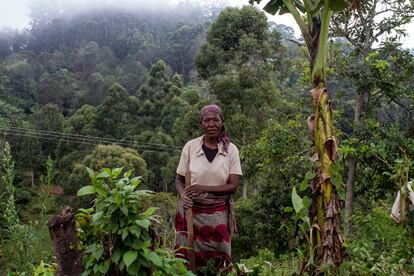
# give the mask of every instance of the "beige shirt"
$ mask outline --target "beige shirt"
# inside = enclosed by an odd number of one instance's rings
[[[182,151],[180,160],[176,173],[185,176],[186,171],[191,171],[191,184],[194,185],[194,184],[210,186],[218,186],[226,184],[230,174],[242,175],[239,154],[237,147],[233,144],[231,142],[228,149],[228,153],[224,152],[223,144],[222,146],[221,142],[218,146],[218,153],[212,162],[208,161],[202,149],[203,139],[203,135],[186,143]]]

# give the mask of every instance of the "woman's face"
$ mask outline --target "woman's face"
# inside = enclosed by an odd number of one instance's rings
[[[217,113],[211,112],[207,112],[202,118],[201,122],[201,126],[205,135],[205,136],[213,138],[218,137],[220,133],[223,126],[223,123],[220,117]]]

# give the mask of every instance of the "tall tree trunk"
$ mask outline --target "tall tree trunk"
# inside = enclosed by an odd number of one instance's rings
[[[247,183],[243,178],[242,182],[243,180],[243,185],[242,194],[244,199],[247,199]]]
[[[353,231],[352,222],[352,213],[353,197],[353,193],[355,182],[357,175],[357,167],[358,161],[357,156],[351,156],[348,163],[348,168],[346,186],[345,212],[345,227],[347,234],[352,235],[352,229]],[[369,91],[358,89],[358,94],[357,101],[355,106],[354,115],[353,136],[358,138],[361,132],[361,130],[365,125],[365,115],[367,106],[367,102],[369,95]]]
[[[348,164],[348,168],[346,186],[345,212],[345,227],[346,233],[347,235],[351,235],[353,231],[352,220],[352,216],[353,194],[353,190],[356,177],[357,169],[357,165],[358,161],[356,157],[352,156],[349,160]]]
[[[36,187],[35,186],[34,177],[34,172],[32,167],[31,169],[31,180],[32,188]]]

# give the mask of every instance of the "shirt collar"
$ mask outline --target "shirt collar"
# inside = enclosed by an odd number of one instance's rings
[[[202,148],[204,135],[203,135],[199,137],[197,143],[197,148],[196,155],[199,156],[204,154],[204,152]],[[218,146],[218,154],[224,154],[222,155],[227,156],[228,153],[224,151],[224,147],[222,143],[219,143]]]

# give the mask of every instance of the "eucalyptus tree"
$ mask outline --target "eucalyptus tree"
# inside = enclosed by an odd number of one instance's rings
[[[310,217],[310,228],[308,257],[316,256],[314,265],[310,266],[311,273],[316,273],[316,266],[329,266],[338,267],[343,259],[343,238],[340,214],[340,198],[338,191],[342,189],[342,182],[338,175],[336,161],[337,157],[336,153],[338,143],[333,126],[332,111],[332,106],[329,100],[326,79],[326,62],[329,27],[331,19],[333,13],[341,11],[347,7],[349,3],[344,0],[270,0],[264,7],[265,11],[273,15],[277,13],[281,14],[288,13],[292,15],[299,27],[308,50],[313,88],[311,92],[313,109],[313,113],[308,120],[308,126],[313,140],[312,153],[312,160],[314,164],[314,173],[308,175],[314,176],[310,185],[312,202],[309,213]],[[352,5],[355,9],[358,5],[358,1],[353,0]],[[252,4],[261,0],[248,0]]]

